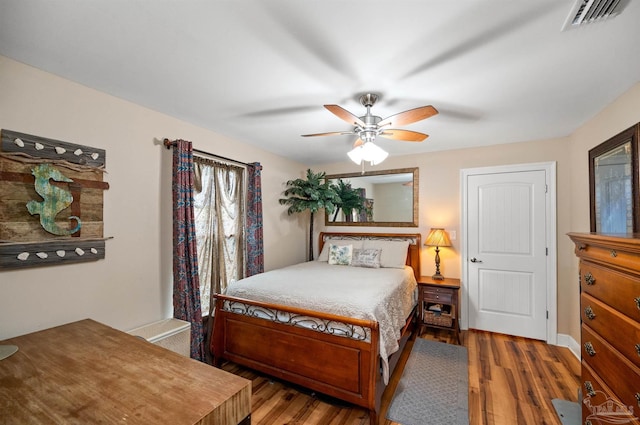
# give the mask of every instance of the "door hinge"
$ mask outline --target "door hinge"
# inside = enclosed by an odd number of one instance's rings
[[[545,184],[545,193],[548,193],[548,186],[549,185]]]
[[[545,250],[545,255],[548,256],[548,247],[546,247]]]
[[[549,312],[547,309],[546,314],[546,318],[548,321],[549,317]]]

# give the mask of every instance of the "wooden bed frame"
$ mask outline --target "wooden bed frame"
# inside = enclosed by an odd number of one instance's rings
[[[217,295],[211,346],[215,366],[219,367],[225,359],[267,374],[368,409],[371,424],[377,424],[381,398],[385,386],[382,379],[379,355],[379,327],[376,321],[356,319],[274,304],[263,303],[229,296]],[[406,264],[412,266],[417,280],[420,275],[421,234],[322,232],[319,238],[320,253],[327,238],[398,239],[410,239]],[[295,317],[307,316],[319,319],[325,324],[324,331],[295,326],[285,320],[278,322],[225,309],[225,304],[238,303],[269,311],[287,312]],[[360,329],[367,329],[370,334],[369,341],[350,338],[330,333],[334,322]],[[389,360],[390,376],[404,345],[413,329],[415,315],[413,311],[407,319],[400,342],[401,347]]]

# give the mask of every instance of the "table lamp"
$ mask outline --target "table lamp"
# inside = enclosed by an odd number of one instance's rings
[[[439,267],[440,263],[439,251],[439,247],[447,247],[451,246],[450,240],[446,232],[443,228],[431,228],[430,232],[424,244],[426,246],[436,246],[435,250],[436,254],[435,257],[436,271],[432,278],[435,280],[444,280],[444,276],[441,275]]]

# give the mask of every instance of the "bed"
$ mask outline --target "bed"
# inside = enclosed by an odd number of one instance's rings
[[[413,330],[417,295],[416,282],[420,275],[421,234],[322,232],[319,238],[319,260],[264,273],[230,284],[226,294],[216,296],[213,331],[211,346],[215,365],[219,367],[225,359],[365,408],[369,411],[370,424],[377,423],[382,394],[404,345]],[[367,258],[363,267],[336,265],[335,253],[353,246],[370,254],[379,248],[377,260],[383,267],[373,269]],[[323,286],[330,298],[318,304],[321,292],[313,292],[317,286]],[[273,296],[265,287],[276,287],[283,291]],[[297,294],[300,286],[311,292]],[[331,246],[331,259],[323,262],[329,252]],[[400,246],[404,247],[404,256],[399,250]],[[335,291],[336,285],[343,289]]]

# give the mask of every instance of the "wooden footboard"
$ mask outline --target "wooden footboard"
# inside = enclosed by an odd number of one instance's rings
[[[385,386],[382,379],[379,351],[380,334],[378,322],[350,318],[279,305],[265,303],[217,294],[211,348],[216,366],[220,366],[225,359],[236,363],[368,409],[371,424],[378,424],[378,413],[382,395]],[[319,247],[321,251],[326,239],[334,238],[386,240],[410,240],[406,264],[412,267],[417,280],[420,275],[421,234],[371,233],[330,233],[322,232],[319,239]],[[412,330],[414,312],[407,319],[399,344],[401,348],[389,359],[390,375]],[[311,326],[308,318],[314,318],[320,320]]]
[[[377,322],[350,318],[219,295],[216,302],[213,336],[211,346],[216,367],[225,359],[305,387],[369,409],[372,424],[376,422],[376,385],[379,375],[379,331]],[[260,311],[292,313],[279,321],[253,316],[242,307],[230,308],[230,306],[256,306]],[[338,335],[345,324],[357,331],[367,330],[368,336],[367,340]],[[311,329],[296,325],[307,317],[313,317],[321,320],[320,329]]]

